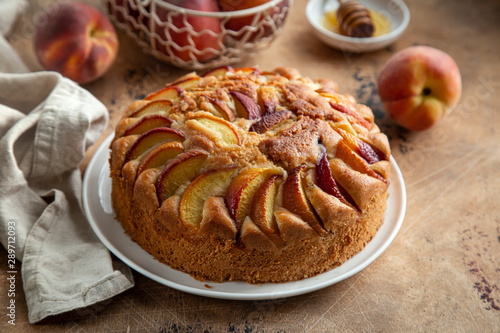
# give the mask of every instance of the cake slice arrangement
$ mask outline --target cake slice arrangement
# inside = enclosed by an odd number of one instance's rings
[[[260,71],[256,68],[242,68],[220,67],[200,75],[192,73],[180,78],[163,89],[129,105],[117,127],[111,149],[112,202],[117,219],[131,238],[159,261],[198,279],[218,282],[239,280],[251,283],[286,282],[311,277],[340,265],[364,248],[382,225],[386,206],[390,169],[390,150],[387,138],[375,124],[372,111],[350,96],[340,94],[334,81],[327,79],[311,80],[292,68],[278,68],[273,71]]]

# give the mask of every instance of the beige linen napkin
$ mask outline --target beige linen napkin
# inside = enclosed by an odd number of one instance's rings
[[[12,74],[0,73],[0,240],[4,247],[15,251],[16,258],[22,261],[22,278],[30,323],[35,323],[49,316],[88,306],[108,299],[134,286],[131,270],[120,261],[114,259],[92,231],[83,213],[81,201],[81,174],[78,168],[87,148],[96,141],[106,127],[108,116],[105,106],[78,85],[54,72],[41,72],[24,74]],[[0,0],[0,72],[26,72],[27,68],[1,35],[9,31],[15,16],[23,7],[24,1],[12,0]]]
[[[27,6],[27,2],[24,0],[0,0],[0,72],[21,73],[29,71],[16,52],[11,47],[4,37],[4,36],[8,34],[18,16]]]

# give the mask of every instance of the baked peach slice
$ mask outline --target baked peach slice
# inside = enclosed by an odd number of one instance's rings
[[[140,118],[127,118],[123,119],[117,127],[117,133],[122,126],[124,127],[123,131],[123,135],[119,136],[125,136],[137,134],[141,134],[145,132],[154,128],[161,127],[170,127],[173,120],[163,115],[155,114],[150,114],[144,116]]]
[[[179,210],[181,219],[184,223],[188,223],[197,227],[199,226],[203,218],[203,209],[205,201],[213,196],[219,196],[225,193],[230,184],[231,177],[236,172],[236,166],[230,166],[219,169],[211,170],[203,173],[191,182],[182,195]]]
[[[210,76],[214,76],[220,79],[224,78],[228,72],[230,73],[234,73],[234,69],[230,66],[222,66],[210,70],[206,72],[201,76],[205,77]]]
[[[315,182],[321,190],[335,197],[343,202],[346,202],[346,200],[340,191],[339,187],[332,175],[328,159],[327,158],[326,149],[321,145],[321,151],[320,156],[316,164],[315,174],[316,178]],[[339,144],[343,144],[340,141]]]
[[[131,114],[130,117],[141,117],[150,114],[162,114],[167,115],[172,105],[172,102],[168,100],[156,100],[158,101],[153,101],[140,108]]]
[[[372,125],[373,124],[363,118],[363,116],[341,104],[337,103],[333,101],[330,101],[329,103],[333,109],[345,114],[350,118],[356,122],[357,122],[362,126],[368,129],[371,129]]]
[[[282,110],[280,111],[264,115],[261,119],[256,122],[250,127],[249,131],[255,132],[260,134],[266,132],[275,126],[288,119],[293,117],[293,113],[288,110]]]
[[[193,75],[193,76],[182,78],[181,79],[174,82],[166,87],[174,87],[184,89],[190,88],[196,86],[200,83],[201,77],[197,76],[198,75]]]
[[[138,166],[137,173],[139,175],[144,171],[148,169],[157,168],[162,166],[166,164],[170,160],[174,158],[179,154],[184,152],[184,148],[182,142],[167,142],[156,147],[151,151],[143,158]]]
[[[185,138],[184,134],[178,130],[166,127],[161,127],[152,129],[140,135],[128,151],[125,157],[124,164],[131,160],[135,159],[153,147],[163,143],[175,141],[179,142],[183,142]]]
[[[255,119],[259,119],[261,116],[261,111],[258,105],[254,101],[253,99],[246,95],[240,92],[236,91],[228,91],[233,98],[235,107],[235,111],[238,117],[248,119],[250,120]]]
[[[225,198],[228,209],[230,215],[236,223],[236,224],[239,231],[246,216],[249,216],[252,206],[252,201],[255,195],[255,194],[265,181],[270,177],[281,173],[279,169],[263,168],[252,168],[243,171],[233,180],[228,190]]]
[[[144,99],[153,101],[158,100],[167,100],[173,102],[179,99],[184,91],[181,87],[175,86],[170,86],[150,94],[145,97]]]
[[[309,202],[305,193],[303,183],[303,176],[307,166],[301,165],[291,171],[283,185],[282,190],[282,206],[290,212],[299,216],[313,228],[318,235],[323,235],[328,234],[315,214],[313,208]]]
[[[278,244],[283,243],[279,235],[279,231],[278,226],[274,217],[275,204],[277,193],[283,177],[282,175],[272,175],[262,183],[262,184],[257,190],[254,195],[250,212],[250,217],[255,224],[274,242]]]
[[[368,208],[370,203],[375,196],[384,194],[387,190],[387,184],[380,180],[354,170],[343,161],[337,158],[330,159],[330,168],[334,177],[338,182],[352,198],[358,208],[363,212]]]
[[[357,154],[349,147],[342,141],[340,141],[337,147],[336,153],[336,157],[342,160],[354,170],[368,175],[372,177],[376,178],[385,182],[388,182],[384,177],[374,171],[364,158],[362,158]],[[375,165],[376,163],[372,164]]]
[[[305,190],[308,198],[322,222],[325,229],[331,232],[334,232],[339,229],[349,227],[353,225],[361,214],[351,206],[344,203],[320,189],[320,188],[312,183],[312,181],[308,181],[309,177],[306,177],[306,181],[308,185]]]
[[[212,134],[214,140],[219,139],[218,141],[228,145],[234,144],[239,145],[241,144],[240,136],[232,124],[220,118],[208,113],[195,113],[188,116],[191,125],[201,131],[207,132]]]
[[[218,99],[214,98],[204,95],[204,96],[207,100],[212,105],[215,110],[216,113],[226,120],[231,122],[235,120],[235,115],[232,109],[224,102]]]
[[[258,93],[261,110],[263,110],[265,115],[271,114],[275,112],[276,111],[276,107],[279,103],[279,99],[277,95],[277,91],[275,87],[269,86],[263,86],[259,89]]]
[[[354,151],[370,164],[378,162],[382,160],[379,153],[370,145],[366,142],[352,134],[342,129],[338,128],[334,128],[343,138],[346,145]]]
[[[183,185],[193,180],[199,173],[204,163],[208,156],[206,152],[195,150],[191,150],[178,155],[163,169],[157,181],[156,186],[158,200],[161,204],[165,200],[173,195],[181,185]]]
[[[237,68],[234,70],[236,74],[251,75],[259,75],[260,73],[258,69],[254,67],[243,67],[241,68]]]

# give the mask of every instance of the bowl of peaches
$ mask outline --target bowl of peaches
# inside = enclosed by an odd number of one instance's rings
[[[294,0],[133,0],[105,0],[108,11],[115,24],[135,39],[139,46],[147,53],[152,54],[155,58],[182,68],[198,70],[211,68],[235,63],[250,55],[254,54],[269,45],[280,34]]]

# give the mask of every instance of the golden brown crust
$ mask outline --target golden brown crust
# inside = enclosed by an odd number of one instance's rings
[[[314,184],[306,190],[309,198],[318,215],[323,223],[324,228],[330,232],[334,232],[339,229],[351,227],[360,216],[353,208],[348,206],[333,196],[326,193]]]
[[[283,208],[278,208],[275,212],[276,221],[282,237],[286,243],[292,243],[297,242],[304,239],[311,239],[319,237],[312,227],[298,216],[290,212]]]
[[[143,205],[143,207],[149,214],[154,215],[159,208],[159,204],[158,199],[156,193],[156,182],[162,170],[157,168],[155,169],[150,169],[146,170],[139,175],[136,180],[134,188],[133,199],[138,205]]]
[[[386,185],[381,181],[377,179],[361,173],[350,168],[341,160],[337,158],[330,161],[330,166],[333,176],[340,184],[351,196],[359,208],[363,211],[367,206],[372,198],[387,190]]]
[[[276,246],[261,230],[252,220],[248,215],[244,221],[241,228],[241,239],[243,243],[247,248],[256,250],[261,251],[266,251],[279,252],[279,250]]]
[[[170,84],[165,88],[131,104],[116,129],[111,151],[112,202],[118,219],[131,238],[160,261],[200,279],[213,281],[240,280],[252,283],[292,281],[316,275],[340,265],[363,248],[375,234],[383,221],[390,170],[390,147],[386,137],[374,123],[373,113],[365,106],[357,104],[352,96],[338,94],[338,86],[330,79],[311,80],[292,68],[279,68],[270,73],[251,68],[232,69],[228,67],[219,69],[217,75],[199,76],[193,72]],[[230,187],[222,192],[212,193],[222,172],[216,172],[229,167],[238,170],[228,180],[231,184],[243,180],[248,183]],[[182,135],[146,135],[153,126],[169,127]],[[196,225],[184,220],[188,211],[185,202],[202,203],[196,205]],[[256,177],[236,177],[251,170],[261,170]],[[319,175],[320,160],[326,153],[327,174],[323,168]],[[166,173],[175,170],[175,183],[162,183],[163,179],[174,179]],[[168,151],[162,147],[176,147],[176,151]],[[241,210],[246,216],[238,215],[239,225],[235,219]],[[255,214],[251,209],[263,210]],[[164,144],[172,139],[175,144]],[[336,187],[325,190],[326,185]],[[273,184],[273,177],[280,180]],[[195,199],[204,192],[202,199]]]
[[[237,229],[235,224],[231,218],[224,203],[223,197],[211,197],[204,203],[203,218],[200,225],[200,234],[213,235],[224,240],[235,240],[237,235]]]

